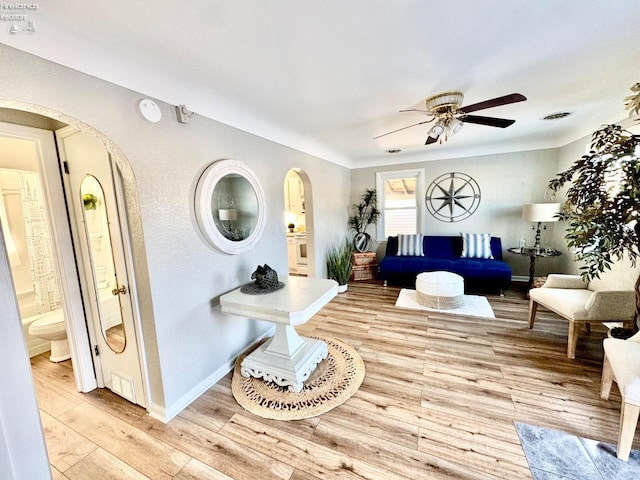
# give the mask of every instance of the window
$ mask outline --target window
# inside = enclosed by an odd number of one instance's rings
[[[421,199],[424,188],[424,172],[422,168],[413,170],[407,170],[376,173],[376,181],[378,196],[378,204],[382,214],[377,225],[377,241],[385,241],[387,237],[399,234],[412,234],[419,233],[421,225],[422,209]]]

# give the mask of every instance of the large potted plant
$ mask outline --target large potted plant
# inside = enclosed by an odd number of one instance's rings
[[[588,280],[598,277],[600,273],[611,268],[613,262],[619,261],[626,255],[634,266],[640,256],[640,135],[633,134],[618,125],[605,125],[592,134],[591,152],[583,156],[549,183],[549,188],[556,192],[569,182],[571,183],[566,193],[565,206],[559,218],[568,222],[565,237],[568,247],[575,251],[576,259],[583,262],[582,275]],[[617,329],[612,330],[612,336],[627,337],[637,331],[640,312],[640,275],[635,283],[636,307],[632,330],[627,332]],[[626,107],[630,116],[640,114],[640,82],[631,87],[633,94],[626,98]]]
[[[354,236],[353,244],[356,251],[361,252],[368,251],[371,245],[371,238],[366,229],[372,224],[376,224],[381,213],[377,206],[377,194],[376,190],[367,188],[361,197],[361,203],[353,205],[354,214],[350,216],[348,222],[349,228],[356,232]]]
[[[351,258],[353,250],[352,243],[347,239],[344,240],[330,247],[327,253],[327,266],[328,278],[338,282],[338,292],[343,292],[347,290],[348,284],[352,271],[352,267]]]

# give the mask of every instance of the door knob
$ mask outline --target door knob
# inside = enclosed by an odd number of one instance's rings
[[[120,294],[126,294],[127,292],[127,288],[123,285],[122,284],[119,288],[115,288],[111,291],[114,296]]]

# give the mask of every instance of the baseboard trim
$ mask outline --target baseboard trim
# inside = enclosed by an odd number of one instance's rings
[[[512,281],[521,282],[527,282],[529,281],[529,277],[527,276],[521,276],[513,275],[512,277]]]
[[[154,403],[150,405],[147,411],[151,417],[165,423],[170,421],[205,392],[219,381],[234,368],[236,355],[232,359],[223,364],[210,375],[200,382],[190,390],[177,401],[167,407]],[[273,335],[275,331],[275,326],[272,326],[262,335],[255,340],[252,344],[256,344],[264,338]]]

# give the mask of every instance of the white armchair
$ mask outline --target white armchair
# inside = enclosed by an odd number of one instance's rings
[[[622,460],[627,461],[632,447],[640,411],[640,332],[627,340],[611,338],[605,339],[603,343],[605,354],[602,373],[601,398],[608,400],[613,380],[617,383],[622,399],[617,450],[617,457]]]
[[[588,332],[590,328],[590,322],[620,321],[625,322],[631,322],[635,311],[635,295],[634,286],[638,270],[628,268],[612,270],[601,274],[601,278],[586,282],[578,275],[550,274],[542,287],[531,289],[529,293],[530,302],[529,309],[529,328],[533,328],[538,305],[542,305],[569,321],[568,336],[567,357],[574,360],[580,324],[584,324]]]

